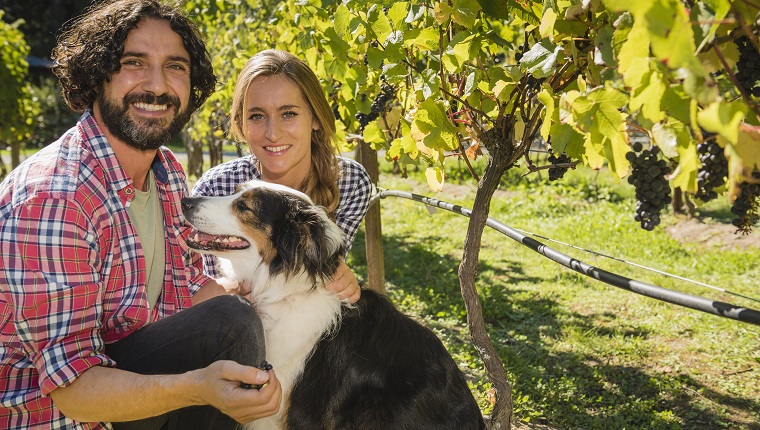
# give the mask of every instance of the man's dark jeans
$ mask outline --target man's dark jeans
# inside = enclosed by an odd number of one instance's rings
[[[106,354],[115,360],[118,368],[140,374],[177,374],[205,367],[217,360],[232,360],[244,365],[257,366],[265,359],[264,333],[261,322],[253,306],[246,300],[237,296],[220,296],[206,301],[183,311],[150,324],[121,340],[106,347]],[[182,409],[160,416],[132,422],[113,423],[115,430],[151,430],[238,429],[238,423],[212,406],[197,406]]]

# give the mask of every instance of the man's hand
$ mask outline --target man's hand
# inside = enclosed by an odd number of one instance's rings
[[[361,293],[359,284],[354,274],[345,262],[341,262],[335,274],[328,284],[326,284],[326,288],[337,295],[342,301],[349,303],[354,303],[359,300]]]
[[[281,386],[275,375],[273,370],[266,371],[238,364],[232,361],[218,361],[203,369],[197,370],[203,392],[203,403],[212,405],[227,415],[241,423],[247,423],[276,413],[279,409],[281,397]],[[249,389],[241,387],[241,383],[256,385],[267,384],[259,389]]]

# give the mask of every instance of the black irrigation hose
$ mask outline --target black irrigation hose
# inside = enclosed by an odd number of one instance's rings
[[[517,231],[489,217],[485,224],[551,260],[575,271],[613,286],[645,296],[692,309],[760,326],[760,311],[684,293],[645,283],[621,276],[587,264],[553,249],[544,244]],[[471,210],[463,207],[420,195],[407,192],[392,190],[384,190],[373,195],[371,203],[388,196],[400,197],[420,202],[430,206],[447,210],[467,217],[471,216]]]

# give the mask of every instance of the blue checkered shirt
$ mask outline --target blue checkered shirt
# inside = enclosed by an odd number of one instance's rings
[[[337,157],[339,172],[338,185],[340,201],[336,211],[336,223],[344,232],[344,244],[350,249],[357,231],[366,212],[373,192],[373,185],[366,170],[360,163],[345,157]],[[261,179],[261,173],[257,166],[257,159],[250,155],[224,163],[205,172],[192,189],[191,195],[210,196],[225,196],[233,194],[239,185],[252,179]],[[216,264],[216,257],[204,255],[204,269],[209,276],[219,278],[221,274]]]

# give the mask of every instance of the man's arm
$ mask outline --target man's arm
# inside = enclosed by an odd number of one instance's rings
[[[82,422],[114,422],[131,421],[159,415],[184,407],[198,405],[211,405],[239,422],[243,423],[274,414],[279,408],[281,389],[272,369],[268,372],[229,361],[218,361],[205,368],[176,375],[141,375],[114,368],[99,366],[88,369],[68,386],[55,389],[50,394],[55,404],[68,418]],[[269,383],[261,389],[245,389],[240,387],[241,382],[251,384]]]

